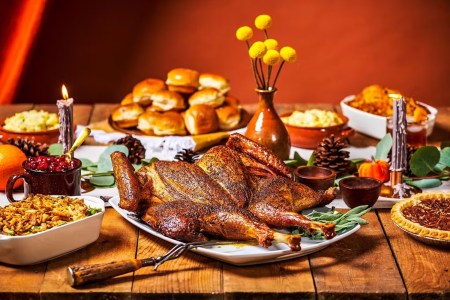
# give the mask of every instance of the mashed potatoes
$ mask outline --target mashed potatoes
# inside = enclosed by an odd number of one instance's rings
[[[292,126],[305,127],[326,127],[338,125],[343,123],[343,120],[335,113],[331,111],[327,111],[318,109],[311,109],[303,112],[299,111],[295,111],[289,116],[281,118],[284,123]]]
[[[40,110],[31,110],[17,113],[13,116],[6,119],[5,120],[3,128],[7,130],[18,132],[30,132],[45,131],[59,128],[59,122],[58,117],[56,113],[50,113],[46,111]]]

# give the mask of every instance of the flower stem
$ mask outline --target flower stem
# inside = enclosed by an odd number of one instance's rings
[[[272,70],[272,65],[269,65],[268,68],[268,73],[267,86],[266,88],[268,89],[270,85],[270,78]]]
[[[267,89],[267,86],[265,84],[265,77],[262,63],[261,59],[258,59],[259,64],[261,72],[262,79],[261,77],[261,79],[263,83],[263,88],[266,89]]]
[[[284,60],[283,60],[278,69],[277,73],[276,73],[273,85],[273,88],[275,88],[275,85],[281,70],[285,62]]]
[[[264,29],[265,38],[268,39],[269,37],[268,38],[268,33],[266,29]]]
[[[255,79],[257,86],[259,89],[263,87],[262,86],[259,74],[258,75],[258,71],[257,69],[255,60],[251,59],[251,63]]]

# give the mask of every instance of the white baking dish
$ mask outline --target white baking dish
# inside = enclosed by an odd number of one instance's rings
[[[351,95],[344,98],[340,103],[341,108],[342,112],[345,116],[349,118],[348,126],[352,128],[359,132],[372,137],[379,139],[383,138],[386,134],[386,126],[387,118],[385,117],[369,113],[363,111],[355,108],[347,104],[349,102],[353,100],[355,96]],[[428,137],[432,133],[436,119],[436,117],[438,110],[435,108],[424,103],[418,102],[422,105],[427,108],[430,113],[427,120],[428,124],[427,133]]]
[[[82,248],[98,239],[105,208],[104,201],[98,198],[89,196],[78,196],[75,198],[83,198],[85,203],[91,208],[96,208],[101,209],[101,212],[95,214],[79,220],[56,227],[37,233],[24,236],[11,236],[0,234],[0,262],[15,265],[28,265],[38,263],[55,258]]]

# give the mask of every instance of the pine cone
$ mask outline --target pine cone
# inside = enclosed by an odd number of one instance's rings
[[[412,157],[412,156],[418,149],[419,148],[415,146],[410,144],[407,144],[407,153],[406,170],[404,174],[405,175],[410,176],[414,175],[413,174],[410,168],[410,161]],[[391,149],[388,154],[387,159],[388,162],[391,163],[392,155],[392,149]]]
[[[175,155],[174,159],[178,161],[184,161],[189,163],[193,163],[199,159],[199,154],[196,152],[190,149],[182,149]]]
[[[23,139],[19,138],[16,139],[12,138],[8,138],[8,143],[15,146],[19,148],[24,152],[27,157],[47,156],[49,155],[48,150],[49,146],[48,148],[47,144],[36,143],[35,144],[34,139],[30,140],[27,138]]]
[[[140,140],[135,138],[131,135],[128,135],[114,142],[114,144],[119,145],[123,145],[127,147],[129,151],[128,158],[128,160],[132,163],[136,164],[140,164],[145,157],[145,154],[146,150]]]
[[[319,144],[317,149],[315,150],[314,165],[331,169],[340,174],[344,173],[349,170],[350,165],[350,161],[346,159],[349,157],[349,152],[342,149],[345,147],[345,143],[338,137],[331,135],[331,136],[323,139]]]

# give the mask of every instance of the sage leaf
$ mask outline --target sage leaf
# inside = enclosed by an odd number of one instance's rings
[[[104,176],[93,176],[89,179],[90,183],[96,186],[107,187],[105,186],[110,186],[114,185],[115,181],[114,177],[111,175],[108,175]]]
[[[405,180],[405,182],[409,185],[410,185],[423,189],[432,188],[440,186],[442,183],[440,179],[436,178],[425,178],[427,179],[415,180]]]
[[[101,155],[100,155],[98,163],[98,167],[97,171],[100,172],[112,171],[112,163],[110,155],[114,152],[117,151],[123,152],[124,154],[128,156],[129,152],[128,148],[126,146],[122,145],[112,145],[108,147],[107,147]]]
[[[307,163],[307,161],[301,157],[301,156],[296,150],[294,153],[294,160],[296,160],[297,161],[299,165],[306,165]]]
[[[440,153],[437,147],[431,146],[423,146],[416,151],[412,156],[410,162],[410,169],[414,175],[420,177],[425,176],[434,170],[434,168],[440,160]]]
[[[48,149],[48,151],[50,155],[55,156],[62,155],[63,153],[63,149],[62,144],[58,143],[54,143],[56,144],[51,144]]]
[[[391,150],[393,141],[392,138],[391,134],[388,133],[383,137],[377,145],[376,147],[375,156],[374,155],[375,160],[386,160],[388,156],[389,151]]]

